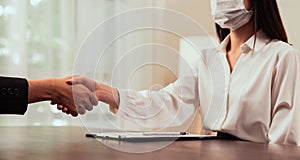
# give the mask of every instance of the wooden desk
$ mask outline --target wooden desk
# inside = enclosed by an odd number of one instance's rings
[[[0,127],[0,160],[57,160],[61,159],[72,160],[111,160],[161,160],[178,160],[176,159],[185,160],[214,160],[231,159],[236,160],[259,159],[286,160],[295,159],[300,160],[300,147],[292,146],[271,145],[254,143],[237,141],[209,140],[193,141],[177,141],[164,148],[151,152],[137,154],[122,152],[113,149],[92,138],[87,138],[84,136],[86,132],[85,128],[73,127]],[[115,145],[126,147],[135,147],[138,145],[147,147],[158,143],[150,142],[137,144],[135,143],[114,141]]]

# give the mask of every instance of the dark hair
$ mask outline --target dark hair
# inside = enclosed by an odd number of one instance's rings
[[[255,34],[258,30],[262,29],[263,32],[272,39],[277,39],[282,41],[288,43],[288,38],[283,24],[280,15],[278,6],[276,0],[250,0],[251,3],[254,9],[254,13],[253,15],[255,27]],[[218,37],[220,41],[223,41],[230,32],[230,30],[221,28],[217,23],[216,26],[216,30]]]

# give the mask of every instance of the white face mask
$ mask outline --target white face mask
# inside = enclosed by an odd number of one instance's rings
[[[249,22],[253,14],[253,10],[249,11],[245,8],[244,1],[245,0],[211,0],[211,7],[212,15],[214,19],[214,21],[218,24],[223,28],[227,28],[232,30],[236,30],[243,26],[244,25]]]

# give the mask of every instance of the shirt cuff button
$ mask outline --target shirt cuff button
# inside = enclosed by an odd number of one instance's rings
[[[14,95],[17,96],[21,93],[20,92],[19,89],[14,89]]]
[[[1,95],[5,96],[7,93],[7,92],[6,88],[2,88],[1,91]]]
[[[7,94],[10,95],[15,95],[13,93],[13,89],[12,88],[8,88],[7,90]]]

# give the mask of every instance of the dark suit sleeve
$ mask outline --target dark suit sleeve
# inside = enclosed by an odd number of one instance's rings
[[[23,114],[26,112],[28,103],[28,83],[26,79],[19,78],[1,77],[0,78],[0,114]]]

